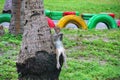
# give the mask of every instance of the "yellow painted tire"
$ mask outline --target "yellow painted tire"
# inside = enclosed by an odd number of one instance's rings
[[[59,20],[59,23],[58,21],[57,26],[60,28],[64,28],[68,23],[72,23],[76,25],[78,28],[87,29],[87,26],[85,22],[81,17],[74,15],[68,15],[66,16],[65,16]]]

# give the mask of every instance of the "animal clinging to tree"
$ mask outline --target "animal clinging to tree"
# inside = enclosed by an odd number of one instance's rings
[[[53,36],[54,43],[56,50],[56,54],[57,66],[56,66],[58,70],[61,66],[59,62],[60,56],[62,55],[64,60],[65,66],[66,67],[67,67],[66,58],[65,50],[62,42],[63,37],[63,33],[60,33],[60,29],[59,28],[55,28],[55,32],[56,32]]]

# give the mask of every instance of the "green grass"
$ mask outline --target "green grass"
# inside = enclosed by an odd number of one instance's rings
[[[4,5],[5,0],[0,0],[0,12],[2,12]]]
[[[64,42],[66,48],[66,52],[68,57],[68,69],[63,68],[63,70],[60,77],[60,80],[108,80],[113,80],[113,78],[117,78],[115,79],[118,80],[120,79],[120,59],[120,30],[109,30],[111,31],[105,30],[92,30],[88,31],[78,30],[70,30],[66,29],[62,31],[65,35]],[[67,39],[69,41],[66,41],[66,37]],[[71,46],[67,46],[70,45],[71,43]]]
[[[68,68],[67,69],[63,67],[60,76],[60,80],[119,80],[120,78],[120,37],[120,29],[108,30],[79,30],[63,29],[62,31],[64,34],[64,38],[63,42],[66,49],[67,59]],[[21,38],[23,38],[20,35],[16,37],[10,34],[5,34],[4,36],[0,37],[0,47],[1,51],[0,53],[2,53],[0,57],[0,80],[17,80],[17,75],[18,77],[16,70],[15,62],[20,49]]]
[[[20,46],[20,42],[21,44],[22,39],[21,35],[15,36],[11,34],[6,33],[4,36],[0,36],[0,80],[17,80],[18,74],[17,76],[16,68],[16,64],[15,64],[17,59],[16,58],[19,52]]]

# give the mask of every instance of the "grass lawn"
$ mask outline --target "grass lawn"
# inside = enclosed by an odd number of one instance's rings
[[[62,71],[60,75],[60,80],[120,80],[120,31],[119,29],[113,30],[79,30],[63,29],[62,31],[64,34],[64,38],[63,42],[66,49],[68,67],[66,70],[63,65]],[[21,36],[19,35],[16,37],[10,34],[7,34],[7,32],[4,36],[0,37],[0,80],[17,80],[17,75],[15,63],[17,56],[19,52],[21,40]]]
[[[102,30],[80,30],[74,29],[76,30],[68,29],[62,29],[62,31],[64,34],[64,38],[63,42],[66,50],[68,67],[67,69],[63,68],[65,67],[63,66],[60,76],[60,80],[120,80],[120,29]],[[120,6],[119,0],[98,0],[100,1],[94,0],[59,0],[61,1],[53,0],[44,0],[45,8],[50,10],[69,11],[78,11],[82,13],[88,13],[86,12],[93,13],[108,12],[112,12],[116,14],[117,17],[115,18],[119,18],[120,16]],[[19,52],[21,45],[22,38],[20,34],[16,37],[13,35],[7,33],[7,30],[6,33],[4,36],[0,36],[0,80],[17,80],[18,75],[17,75],[15,63],[16,63],[17,56]],[[0,0],[0,11],[2,11],[3,5],[4,0]]]
[[[0,12],[2,12],[4,5],[5,0],[0,0]]]

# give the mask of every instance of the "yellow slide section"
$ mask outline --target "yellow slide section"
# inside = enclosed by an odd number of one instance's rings
[[[85,22],[81,17],[74,15],[68,15],[66,16],[65,16],[59,20],[59,23],[58,21],[57,26],[60,28],[64,28],[68,23],[72,23],[76,25],[78,28],[87,29],[87,26]]]

